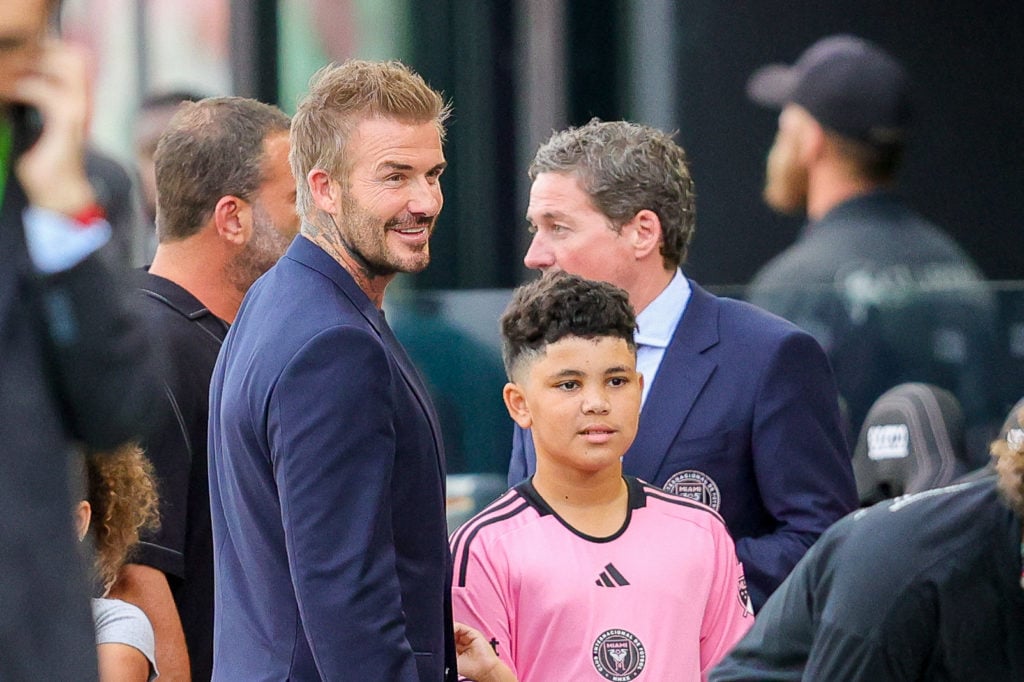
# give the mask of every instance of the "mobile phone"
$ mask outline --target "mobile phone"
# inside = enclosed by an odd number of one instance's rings
[[[42,117],[34,107],[19,104],[11,107],[11,118],[13,129],[13,136],[15,145],[13,151],[15,159],[33,146],[40,136],[43,129],[43,122]]]

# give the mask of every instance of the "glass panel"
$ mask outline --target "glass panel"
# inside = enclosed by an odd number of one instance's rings
[[[99,147],[126,161],[132,157],[132,131],[136,108],[141,98],[151,92],[184,89],[207,94],[229,94],[231,86],[228,37],[230,9],[228,0],[65,0],[63,16],[63,31],[66,36],[88,46],[94,57],[94,112],[92,126],[93,139]]]
[[[309,78],[318,68],[332,61],[340,62],[353,57],[372,59],[406,59],[409,53],[407,0],[278,0],[280,104],[289,113],[293,113],[296,103],[306,91]]]

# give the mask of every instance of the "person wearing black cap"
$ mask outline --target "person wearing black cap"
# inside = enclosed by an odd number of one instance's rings
[[[1016,412],[1013,428],[991,446],[996,474],[887,501],[847,516],[822,535],[759,613],[751,630],[710,675],[709,682],[828,680],[850,682],[1024,680],[1024,592],[1022,518],[1024,514],[1024,412]]]
[[[871,404],[888,388],[907,381],[927,382],[952,391],[962,403],[976,463],[984,462],[986,444],[995,432],[997,407],[991,394],[995,340],[994,301],[976,264],[945,234],[905,204],[891,189],[902,159],[912,117],[910,77],[895,59],[870,42],[849,35],[827,36],[810,47],[792,66],[772,64],[755,71],[747,85],[748,96],[758,104],[781,109],[776,138],[768,157],[764,199],[774,209],[785,214],[806,211],[809,221],[796,243],[763,267],[750,284],[750,301],[811,331],[827,351],[849,411],[850,435],[857,434]]]

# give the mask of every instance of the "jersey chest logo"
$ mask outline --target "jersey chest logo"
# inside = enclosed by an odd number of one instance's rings
[[[612,682],[630,682],[638,677],[646,665],[646,651],[640,640],[630,632],[620,629],[612,629],[601,633],[595,641],[592,652],[594,666],[601,676]]]
[[[663,485],[663,489],[667,492],[699,502],[717,511],[720,507],[720,494],[719,487],[712,478],[700,471],[691,469],[680,471],[670,476]]]

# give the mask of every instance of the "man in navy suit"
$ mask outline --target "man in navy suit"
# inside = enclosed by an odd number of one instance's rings
[[[823,351],[812,337],[790,323],[747,304],[709,294],[680,272],[694,228],[694,191],[684,152],[667,134],[647,126],[594,120],[583,126],[555,133],[538,151],[528,173],[533,181],[527,217],[534,237],[524,260],[530,269],[559,269],[625,288],[637,313],[638,368],[645,378],[639,435],[624,457],[624,472],[711,506],[722,515],[734,538],[754,605],[759,608],[826,527],[858,505],[848,448],[841,430],[836,385]],[[531,435],[516,428],[508,482],[513,485],[534,472],[536,461]]]
[[[449,107],[419,76],[397,63],[350,62],[321,69],[291,122],[291,163],[296,180],[300,233],[282,259],[250,289],[220,352],[211,387],[209,448],[215,572],[214,680],[384,680],[398,682],[455,680],[455,658],[450,611],[451,560],[446,539],[444,459],[439,424],[422,380],[388,326],[381,309],[386,286],[398,272],[419,272],[429,264],[429,241],[443,203],[439,180],[445,164],[441,143]]]

